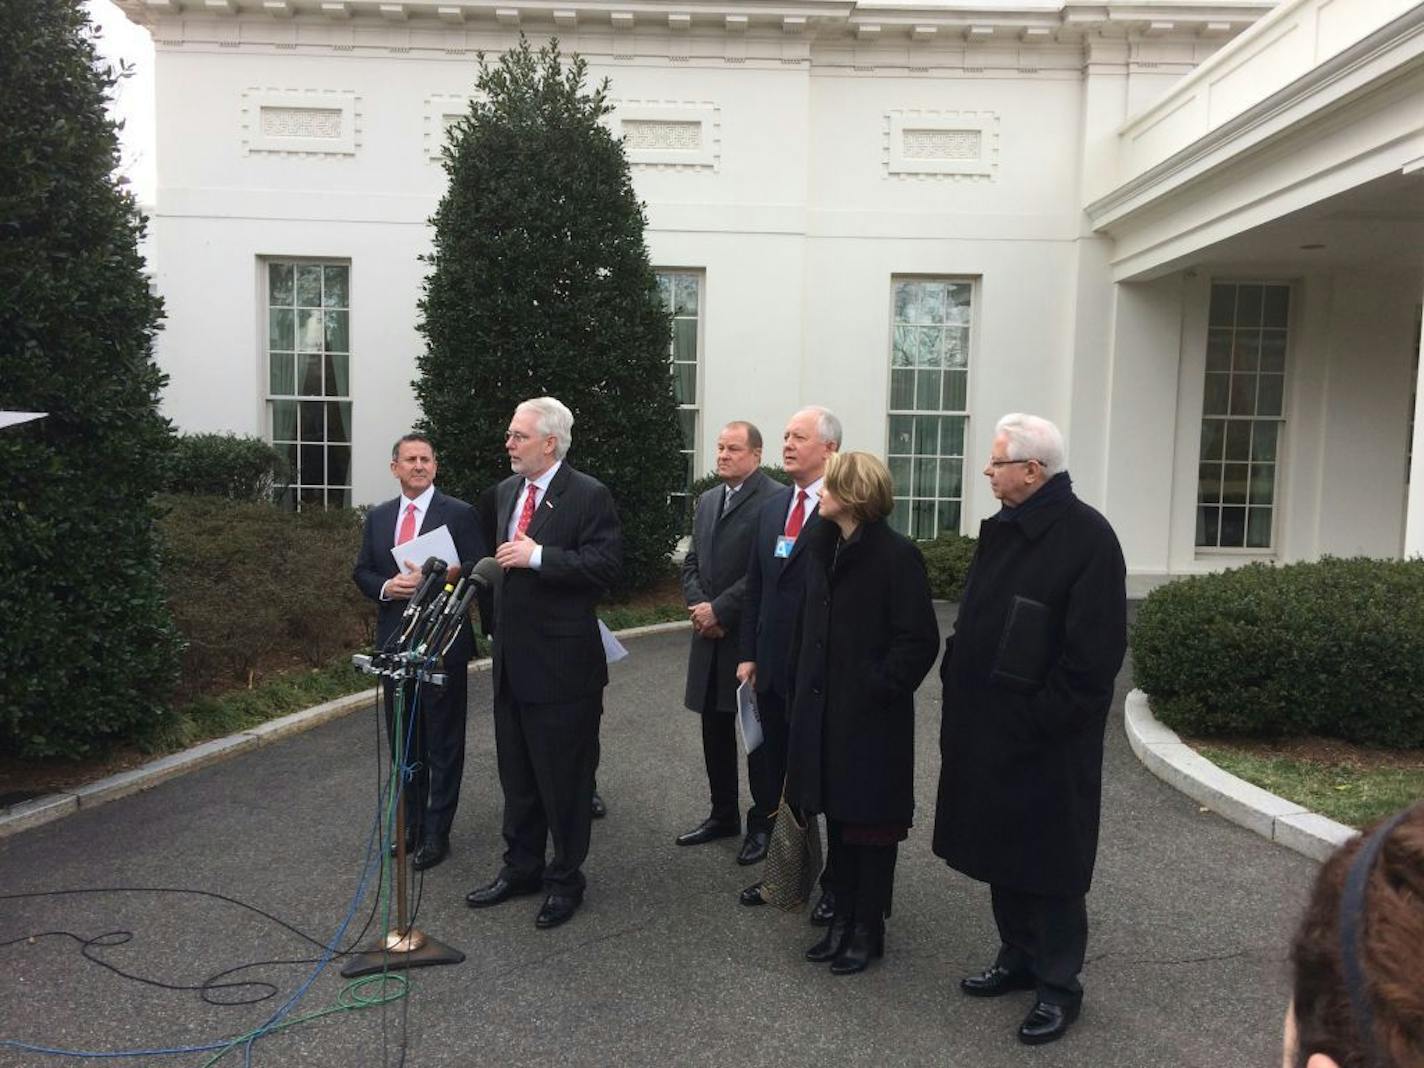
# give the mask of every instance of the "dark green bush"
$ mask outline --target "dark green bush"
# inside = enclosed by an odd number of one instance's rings
[[[417,358],[416,396],[438,455],[442,489],[471,502],[491,483],[510,474],[502,436],[517,402],[546,393],[562,400],[576,416],[570,462],[608,486],[623,524],[623,591],[641,589],[657,579],[678,537],[682,519],[680,497],[688,479],[678,410],[669,369],[670,326],[644,240],[645,222],[622,146],[606,126],[607,84],[588,88],[586,63],[575,56],[565,63],[554,40],[534,50],[522,38],[518,47],[481,66],[469,111],[454,129],[444,154],[448,185],[433,218],[432,250],[417,324],[427,346]]]
[[[165,497],[167,512],[161,522],[165,545],[165,572],[170,606],[187,646],[184,658],[183,688],[185,697],[216,692],[248,680],[260,664],[301,662],[320,667],[341,651],[366,641],[375,613],[349,577],[359,547],[360,515],[354,510],[286,512],[268,503],[227,500],[221,497]]]
[[[159,486],[173,433],[157,408],[164,377],[152,359],[151,343],[162,316],[161,301],[150,291],[137,246],[145,226],[132,197],[116,183],[117,133],[105,107],[118,75],[97,64],[85,8],[74,0],[0,2],[0,409],[47,412],[47,419],[0,431],[0,657],[0,750],[26,757],[81,756],[119,740],[144,738],[164,725],[180,645],[163,601],[151,498]]]
[[[167,492],[177,494],[215,496],[248,501],[271,501],[276,488],[284,484],[288,476],[284,459],[271,444],[259,438],[231,434],[202,433],[180,436],[169,464]]]
[[[1153,591],[1140,606],[1130,637],[1136,684],[1151,696],[1154,713],[1169,726],[1195,736],[1321,734],[1360,743],[1402,748],[1424,746],[1424,560],[1326,559],[1319,562],[1275,567],[1259,564],[1179,581]]]
[[[938,599],[956,602],[962,597],[965,578],[977,544],[977,539],[947,531],[932,540],[917,543],[924,557],[933,596]]]

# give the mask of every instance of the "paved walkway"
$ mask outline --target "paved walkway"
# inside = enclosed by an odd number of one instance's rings
[[[738,906],[735,893],[752,875],[733,863],[737,840],[678,850],[671,840],[706,814],[705,786],[695,717],[680,708],[687,636],[663,633],[634,639],[608,693],[600,787],[612,811],[595,829],[586,905],[569,925],[546,933],[533,928],[538,897],[475,913],[463,905],[464,892],[494,875],[501,846],[488,673],[472,678],[467,777],[450,860],[426,875],[419,926],[469,954],[463,966],[420,971],[405,1005],[334,1016],[263,1040],[252,1051],[255,1065],[395,1065],[403,1027],[409,1065],[781,1065],[1121,1066],[1161,1068],[1275,1063],[1287,989],[1285,947],[1314,871],[1313,863],[1200,809],[1142,768],[1124,740],[1120,709],[1131,679],[1124,671],[1109,732],[1101,853],[1089,909],[1092,924],[1084,1016],[1063,1042],[1036,1050],[1012,1038],[1030,995],[982,1003],[957,994],[957,977],[988,962],[996,945],[986,889],[947,869],[928,848],[938,758],[938,680],[921,690],[917,793],[923,820],[902,851],[886,960],[863,976],[836,978],[800,959],[816,935],[801,916]],[[367,712],[0,842],[0,894],[94,887],[186,887],[232,895],[325,939],[337,928],[355,884],[374,805],[375,715]],[[0,1038],[91,1051],[198,1044],[260,1024],[304,979],[310,966],[270,967],[259,973],[283,994],[259,1005],[214,1008],[193,994],[133,984],[84,959],[70,939],[47,938],[0,949]],[[310,947],[265,919],[212,898],[150,892],[0,900],[0,941],[60,928],[92,937],[118,928],[134,932],[131,943],[90,952],[123,969],[175,985],[190,985],[244,960],[307,957]],[[298,1012],[331,1005],[344,984],[333,969],[316,978]],[[0,1065],[100,1064],[0,1049]],[[204,1054],[104,1063],[198,1066]]]

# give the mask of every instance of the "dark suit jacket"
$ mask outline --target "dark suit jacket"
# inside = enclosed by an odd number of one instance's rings
[[[408,602],[404,600],[380,600],[380,591],[385,582],[398,574],[399,569],[389,550],[394,546],[397,518],[402,498],[398,497],[370,508],[365,518],[361,548],[353,572],[353,579],[364,594],[378,604],[376,645],[379,650],[396,629]],[[442,525],[448,526],[457,551],[463,562],[477,561],[487,554],[473,508],[463,501],[443,494],[437,488],[422,521],[421,531],[433,530]],[[446,661],[468,661],[473,652],[473,636],[469,623],[465,621]]]
[[[818,507],[807,518],[790,556],[784,559],[775,557],[776,544],[783,531],[795,488],[788,485],[768,496],[760,511],[748,562],[744,598],[746,608],[741,623],[739,637],[741,660],[757,662],[757,692],[772,692],[784,697],[789,693],[789,648],[805,582],[807,537],[820,522]]]
[[[721,510],[725,487],[719,483],[702,494],[697,503],[691,544],[681,568],[681,582],[687,605],[708,601],[727,636],[719,640],[692,636],[684,705],[694,711],[703,712],[710,676],[716,677],[716,708],[723,711],[735,710],[736,666],[739,659],[738,633],[742,616],[747,563],[761,505],[775,492],[778,484],[757,469],[744,482],[725,511]]]
[[[526,534],[542,546],[541,569],[517,568],[507,570],[495,589],[493,664],[495,693],[506,682],[516,700],[529,703],[561,703],[595,694],[607,684],[607,666],[595,614],[596,603],[619,578],[622,570],[621,527],[610,492],[602,483],[574,469],[565,460],[539,503]],[[524,483],[523,476],[514,475],[499,484],[497,533],[503,541]]]

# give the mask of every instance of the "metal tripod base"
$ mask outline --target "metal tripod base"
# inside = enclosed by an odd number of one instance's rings
[[[341,970],[341,977],[351,978],[384,972],[430,966],[460,964],[466,959],[464,953],[429,937],[416,928],[404,932],[393,930],[383,937],[377,946],[352,956]]]

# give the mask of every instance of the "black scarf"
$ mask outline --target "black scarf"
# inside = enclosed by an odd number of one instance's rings
[[[1064,500],[1072,496],[1072,484],[1068,471],[1062,471],[1055,475],[1021,504],[1015,507],[1004,504],[996,517],[1000,523],[1008,523],[1020,521],[1027,514],[1047,505]]]

